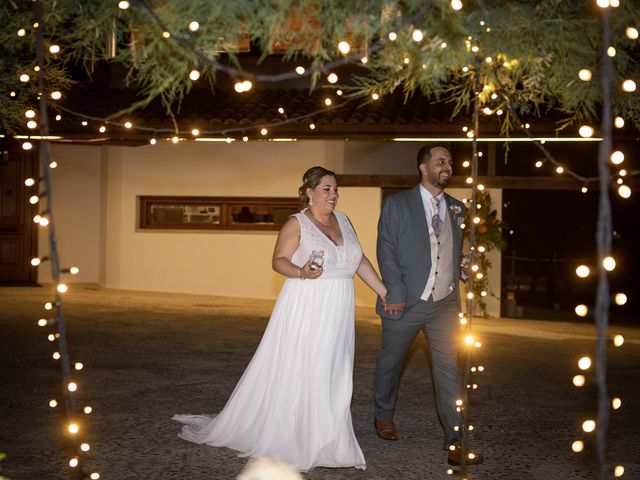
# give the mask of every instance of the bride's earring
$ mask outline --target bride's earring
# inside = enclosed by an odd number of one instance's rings
[[[308,204],[310,208],[313,204],[313,202],[312,198],[309,198]]]

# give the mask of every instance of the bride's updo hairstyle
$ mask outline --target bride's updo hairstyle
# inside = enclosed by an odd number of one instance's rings
[[[301,205],[303,208],[307,206],[309,202],[309,198],[306,193],[308,189],[312,189],[316,187],[324,176],[329,175],[333,177],[337,180],[336,174],[332,171],[320,166],[314,166],[307,170],[302,177],[303,182],[298,191]]]

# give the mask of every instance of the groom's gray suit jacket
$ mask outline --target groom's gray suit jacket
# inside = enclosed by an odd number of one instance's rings
[[[417,303],[422,295],[428,279],[431,267],[431,250],[426,216],[420,192],[420,184],[412,189],[400,192],[388,197],[384,203],[378,224],[377,259],[383,281],[387,289],[386,302],[391,303],[406,302],[406,312]],[[448,216],[447,220],[451,222],[453,241],[453,266],[455,291],[451,294],[457,296],[459,302],[460,265],[462,257],[463,234],[460,225],[464,219],[465,206],[462,202],[445,193],[445,198]],[[400,319],[403,313],[391,314],[385,312],[379,298],[376,305],[376,312],[383,317],[391,319]]]

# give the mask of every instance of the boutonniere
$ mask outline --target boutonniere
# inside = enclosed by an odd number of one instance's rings
[[[451,210],[458,226],[460,227],[463,225],[464,221],[464,215],[462,215],[462,209],[461,205],[453,204],[449,206]]]
[[[461,214],[462,210],[462,208],[458,205],[454,204],[449,206],[453,213],[453,214],[457,216]]]

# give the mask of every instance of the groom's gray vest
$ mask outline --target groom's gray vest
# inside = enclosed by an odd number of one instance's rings
[[[435,270],[436,274],[435,278],[435,282],[431,293],[435,302],[443,299],[453,291],[455,286],[452,268],[453,262],[453,241],[451,221],[450,218],[447,218],[441,233],[437,240],[436,261]]]

